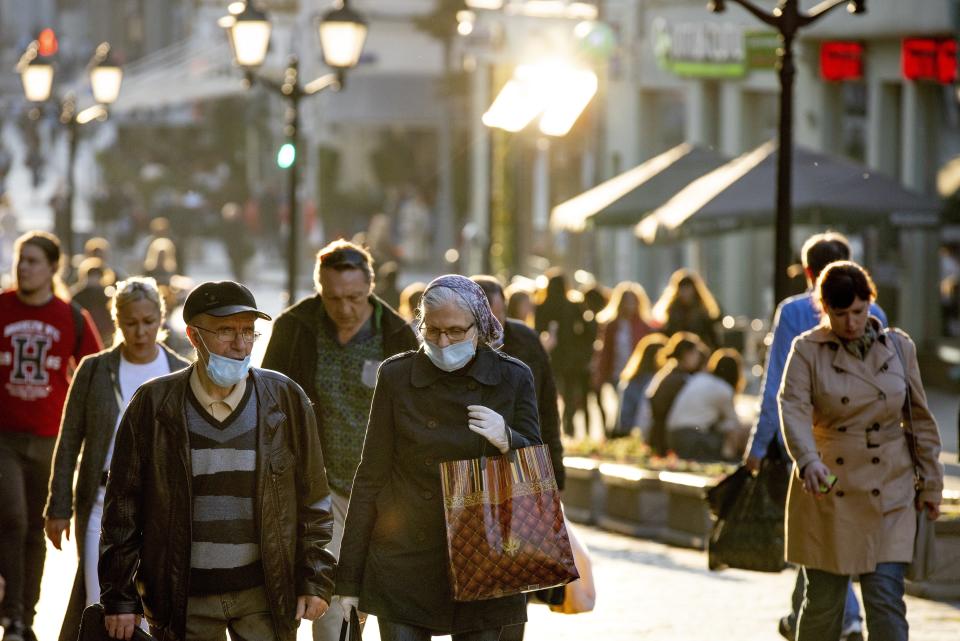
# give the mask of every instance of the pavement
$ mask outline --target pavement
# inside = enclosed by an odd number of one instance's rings
[[[787,609],[795,574],[789,570],[779,574],[754,573],[736,570],[709,572],[704,553],[613,534],[575,524],[575,532],[590,550],[597,593],[596,609],[590,613],[575,615],[552,614],[545,606],[530,605],[526,638],[530,641],[582,641],[592,639],[610,641],[777,641],[776,621]],[[55,641],[77,563],[74,548],[69,547],[61,553],[50,547],[35,630],[40,641]],[[906,597],[912,641],[945,641],[956,638],[960,623],[960,602],[946,603]],[[370,619],[363,634],[365,641],[380,639],[374,616]],[[311,641],[311,629],[305,622],[298,633],[298,641]]]

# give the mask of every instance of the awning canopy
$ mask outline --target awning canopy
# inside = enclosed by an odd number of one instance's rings
[[[794,147],[792,202],[794,222],[821,225],[858,225],[884,223],[898,225],[938,225],[941,205],[937,199],[908,190],[897,181],[846,159]],[[777,153],[776,144],[771,141],[697,179],[641,221],[635,228],[636,235],[648,243],[660,238],[714,233],[750,226],[772,225],[774,221]]]
[[[684,143],[657,156],[554,207],[551,216],[551,229],[581,232],[588,225],[629,226],[635,224],[651,211],[662,205],[681,189],[693,181],[723,164],[727,159],[715,151]]]

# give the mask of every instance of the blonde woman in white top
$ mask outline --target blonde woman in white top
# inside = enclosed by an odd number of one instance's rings
[[[713,352],[704,371],[693,374],[677,395],[667,417],[667,447],[681,458],[695,460],[733,459],[737,457],[745,444],[748,433],[737,416],[734,403],[735,395],[743,390],[742,359],[737,351],[732,349],[721,349]]]
[[[164,302],[154,278],[133,277],[117,284],[111,303],[111,312],[117,331],[115,347],[87,357],[81,361],[70,386],[55,452],[45,516],[46,535],[58,550],[63,546],[63,537],[70,538],[72,517],[79,556],[78,569],[59,637],[61,641],[76,640],[84,605],[100,602],[100,590],[97,568],[101,522],[107,473],[112,458],[114,435],[127,404],[139,386],[147,380],[186,367],[188,363],[163,345],[161,329],[165,313]]]

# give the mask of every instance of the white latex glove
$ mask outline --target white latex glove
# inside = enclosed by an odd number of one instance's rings
[[[503,453],[509,452],[510,447],[508,431],[502,416],[490,409],[480,405],[472,405],[467,407],[468,411],[468,425],[471,430],[485,438]]]
[[[349,621],[351,609],[356,607],[358,611],[359,616],[359,598],[351,596],[338,596],[337,598],[342,611],[342,616],[345,621]]]

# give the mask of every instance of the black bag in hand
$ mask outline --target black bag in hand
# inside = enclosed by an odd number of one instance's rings
[[[705,495],[711,515],[715,520],[725,518],[733,504],[741,492],[744,485],[752,474],[746,466],[740,466],[732,473],[726,476],[714,486],[705,491]]]
[[[362,641],[362,632],[358,613],[356,608],[352,607],[350,612],[349,619],[342,622],[341,629],[339,637],[339,641]]]
[[[784,521],[786,488],[789,477],[789,468],[786,462],[778,459],[764,458],[757,476],[753,476],[745,467],[739,468],[706,494],[715,518],[708,544],[708,565],[711,570],[734,568],[767,572],[781,572],[786,566],[784,555]]]
[[[115,641],[108,634],[105,628],[104,621],[104,610],[102,604],[96,603],[85,608],[82,615],[81,623],[78,637],[78,641]],[[155,641],[153,637],[144,631],[139,627],[135,627],[134,632],[132,637],[133,641]]]

